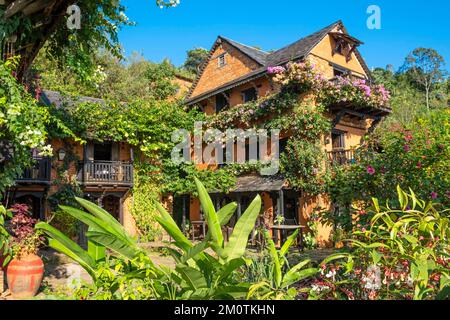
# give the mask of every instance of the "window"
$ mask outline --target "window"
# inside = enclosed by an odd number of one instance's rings
[[[333,150],[336,150],[345,149],[345,132],[334,130],[332,133],[332,146]]]
[[[99,161],[111,161],[112,159],[112,144],[110,143],[106,143],[102,144],[94,144],[94,160]]]
[[[226,64],[226,54],[223,54],[219,56],[218,59],[218,67],[221,68],[225,66]]]
[[[218,113],[225,108],[229,106],[229,95],[226,93],[219,93],[216,97],[216,113]]]
[[[334,71],[334,77],[344,77],[348,74],[344,71],[339,69],[334,68],[333,73]]]
[[[256,88],[251,88],[244,91],[242,91],[242,98],[244,103],[257,100],[258,96],[258,94]]]

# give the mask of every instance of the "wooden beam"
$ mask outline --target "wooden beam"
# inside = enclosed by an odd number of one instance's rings
[[[8,6],[5,11],[4,16],[5,19],[9,19],[10,18],[14,15],[18,13],[33,2],[36,0],[17,0],[8,5]]]

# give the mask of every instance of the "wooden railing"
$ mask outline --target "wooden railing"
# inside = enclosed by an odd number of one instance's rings
[[[133,164],[125,162],[103,161],[89,161],[81,164],[81,171],[79,175],[79,180],[81,180],[81,183],[85,185],[110,185],[133,186]]]
[[[51,180],[51,158],[37,158],[33,160],[36,162],[29,168],[25,169],[21,177],[17,181],[21,183],[32,183],[49,184]]]
[[[355,160],[355,151],[353,150],[334,150],[330,152],[328,152],[329,159],[333,164],[342,165],[353,163]]]

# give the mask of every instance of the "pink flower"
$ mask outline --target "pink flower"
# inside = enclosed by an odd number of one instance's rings
[[[404,147],[404,151],[407,152],[409,152],[410,148],[408,145],[405,145]]]
[[[281,66],[278,66],[274,67],[269,67],[267,68],[267,72],[270,74],[279,74],[284,72],[287,70],[283,67]]]
[[[431,198],[434,200],[438,198],[438,193],[436,192],[432,192],[431,194]]]
[[[418,161],[417,166],[418,169],[422,168],[422,164],[421,161]]]
[[[368,166],[367,169],[367,173],[370,175],[374,175],[376,171],[375,170],[372,166]]]

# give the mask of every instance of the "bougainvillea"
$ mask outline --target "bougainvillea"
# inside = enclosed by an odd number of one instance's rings
[[[320,139],[332,129],[330,119],[326,117],[326,109],[329,105],[344,103],[374,107],[375,108],[388,107],[389,93],[382,85],[371,86],[364,80],[355,80],[339,77],[330,82],[314,65],[307,62],[301,63],[290,63],[285,66],[268,67],[268,72],[280,89],[278,92],[254,101],[232,107],[224,110],[219,113],[209,117],[208,126],[222,130],[234,127],[250,128],[278,129],[290,136],[285,153],[281,157],[281,171],[293,187],[314,194],[324,193],[330,179],[330,173],[324,152],[320,145]]]
[[[372,197],[377,197],[383,202],[391,198],[392,193],[398,184],[405,189],[414,188],[419,196],[424,199],[437,201],[448,207],[450,200],[450,174],[448,168],[450,157],[450,148],[448,143],[450,134],[448,124],[450,120],[450,113],[446,110],[435,110],[407,125],[396,124],[392,126],[390,131],[380,130],[368,138],[363,145],[356,153],[356,160],[353,164],[334,168],[334,176],[329,190],[333,200],[343,206],[358,202],[369,203]]]

